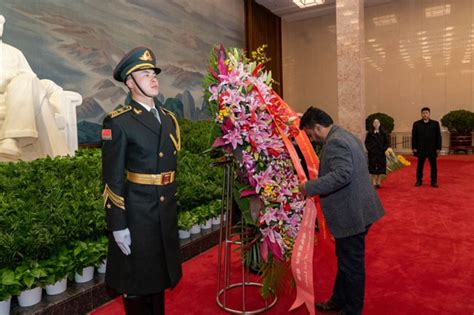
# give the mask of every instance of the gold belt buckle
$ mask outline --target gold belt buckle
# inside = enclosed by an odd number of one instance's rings
[[[168,173],[162,173],[162,185],[166,185],[170,183],[171,181],[171,172],[166,172]]]

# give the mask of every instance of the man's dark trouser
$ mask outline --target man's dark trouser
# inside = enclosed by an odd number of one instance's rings
[[[423,172],[425,160],[428,159],[430,164],[431,178],[431,183],[437,183],[437,157],[438,156],[434,155],[428,156],[422,154],[418,156],[417,169],[417,182],[422,182],[423,176]]]
[[[128,295],[123,295],[124,306],[127,315],[164,315],[164,291],[156,294],[142,296]]]
[[[344,238],[336,238],[336,254],[338,261],[338,269],[331,300],[336,304],[342,307],[346,314],[362,314],[364,300],[365,282],[365,237],[370,226],[368,226],[365,232],[352,236]]]

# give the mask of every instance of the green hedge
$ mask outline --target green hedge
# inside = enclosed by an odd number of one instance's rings
[[[30,162],[6,163],[0,164],[0,238],[0,268],[7,266],[14,266],[23,260],[33,259],[38,260],[45,259],[59,250],[62,246],[67,245],[76,240],[95,239],[104,234],[105,229],[104,212],[102,208],[100,174],[100,150],[81,150],[76,157],[70,158],[41,159]]]
[[[96,240],[105,234],[105,212],[103,208],[101,176],[101,151],[97,149],[82,149],[72,158],[39,159],[31,162],[0,163],[0,269],[7,267],[12,268],[25,261],[36,261],[46,259],[59,252],[60,248],[73,246],[77,240]],[[189,121],[181,121],[183,144],[183,148],[178,156],[178,211],[189,211],[201,205],[207,204],[221,197],[222,169],[211,167],[212,160],[204,151],[209,148],[213,123],[208,121],[193,122]]]

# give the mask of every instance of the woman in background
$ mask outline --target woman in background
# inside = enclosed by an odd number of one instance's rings
[[[368,152],[368,163],[369,173],[371,174],[372,182],[375,188],[379,188],[381,183],[381,177],[386,174],[386,159],[385,152],[390,145],[388,134],[384,130],[381,126],[379,119],[374,119],[368,132],[367,133],[365,141],[365,145]]]

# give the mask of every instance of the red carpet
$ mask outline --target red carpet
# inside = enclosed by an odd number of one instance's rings
[[[440,188],[429,187],[429,165],[425,165],[425,184],[421,187],[414,187],[416,162],[411,166],[389,175],[379,192],[386,210],[386,216],[371,228],[367,238],[367,281],[364,314],[474,314],[474,160],[474,155],[441,157],[438,163]],[[186,262],[183,267],[185,275],[176,289],[166,293],[166,314],[226,314],[215,304],[217,247]],[[335,272],[335,259],[331,243],[324,242],[315,248],[315,256],[314,263],[316,300],[324,300],[330,296]],[[294,291],[279,298],[278,303],[266,314],[288,314],[288,310],[295,297]],[[119,298],[90,313],[95,315],[114,314],[125,314]],[[237,294],[230,300],[237,305],[242,296]],[[301,308],[291,314],[307,314],[306,310]],[[257,300],[253,299],[251,304],[256,305]]]

